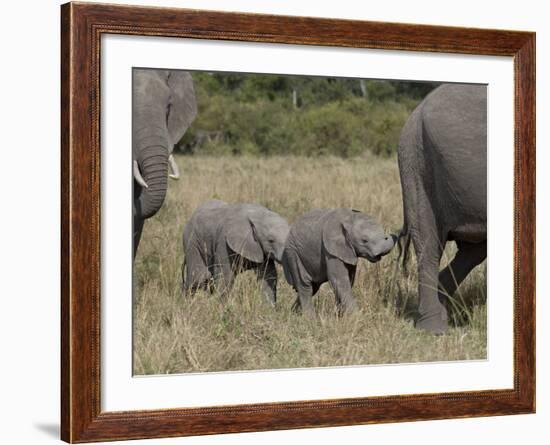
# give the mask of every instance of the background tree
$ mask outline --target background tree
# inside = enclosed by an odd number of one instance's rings
[[[437,84],[425,82],[411,82],[313,76],[289,76],[285,75],[193,72],[199,110],[196,120],[179,144],[180,152],[187,154],[278,155],[307,155],[311,156],[332,155],[344,157],[358,156],[367,152],[385,156],[392,155],[396,150],[401,128],[411,111]]]

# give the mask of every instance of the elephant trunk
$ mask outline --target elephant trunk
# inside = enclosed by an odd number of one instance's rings
[[[274,257],[275,261],[279,263],[280,264],[282,264],[284,249],[284,245],[282,245],[282,246],[276,249]]]
[[[135,216],[142,219],[146,219],[151,217],[157,213],[164,201],[166,194],[168,178],[168,160],[169,154],[166,147],[159,145],[156,145],[144,148],[137,153],[137,161],[141,175],[148,187],[142,187],[138,198],[135,202]]]
[[[392,235],[386,237],[378,243],[377,244],[374,253],[375,256],[380,257],[386,255],[392,250],[394,246],[396,241],[396,237],[392,233]]]

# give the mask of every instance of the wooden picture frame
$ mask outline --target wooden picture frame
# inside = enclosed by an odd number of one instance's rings
[[[528,413],[535,412],[535,34],[528,32],[460,28],[329,19],[97,4],[68,3],[61,6],[61,149],[61,231],[62,235],[61,254],[61,438],[69,443],[269,430]],[[515,77],[514,272],[514,389],[272,403],[124,412],[102,412],[100,401],[100,308],[101,302],[100,287],[100,76],[101,38],[103,34],[161,36],[258,42],[506,56],[513,56]]]

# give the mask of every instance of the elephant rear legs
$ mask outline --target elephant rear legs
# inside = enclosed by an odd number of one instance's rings
[[[442,237],[434,222],[428,219],[413,236],[413,241],[418,263],[418,296],[419,304],[418,309],[420,316],[416,323],[417,328],[431,332],[436,335],[440,335],[445,333],[448,327],[448,317],[446,305],[442,304],[438,297],[438,281],[439,267],[442,254],[447,239]]]
[[[452,296],[458,287],[470,272],[486,258],[486,242],[474,243],[457,242],[458,251],[449,265],[439,274],[439,266],[445,242],[432,240],[419,248],[420,253],[418,262],[419,280],[419,309],[420,317],[415,325],[419,328],[427,330],[436,334],[445,333],[448,327],[448,312],[447,308],[448,298]]]
[[[487,255],[487,241],[480,243],[475,243],[457,242],[458,251],[451,262],[439,275],[439,299],[442,303],[447,304],[449,300],[453,295],[462,282],[473,269],[484,261]]]

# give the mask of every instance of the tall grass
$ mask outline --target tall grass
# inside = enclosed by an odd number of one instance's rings
[[[458,290],[453,299],[454,319],[449,334],[437,338],[414,328],[417,283],[415,257],[411,255],[408,275],[398,271],[394,286],[391,281],[396,263],[397,249],[375,265],[360,259],[353,293],[359,307],[359,312],[341,318],[337,317],[333,292],[328,284],[323,285],[315,299],[317,318],[310,320],[290,311],[296,297],[279,268],[278,302],[275,310],[264,302],[254,274],[248,271],[239,276],[227,301],[202,291],[191,297],[183,297],[180,290],[183,253],[181,237],[184,225],[196,207],[205,200],[215,198],[231,202],[255,202],[280,213],[292,223],[298,216],[315,207],[352,207],[371,214],[388,230],[396,230],[402,223],[401,195],[396,159],[371,156],[347,159],[332,157],[206,157],[186,156],[177,159],[182,171],[182,180],[170,183],[166,202],[158,214],[146,222],[135,263],[134,340],[134,372],[138,375],[230,370],[289,368],[478,359],[486,358],[486,318],[485,295],[486,272],[484,264],[474,270]],[[455,247],[449,244],[442,263],[452,259]]]

